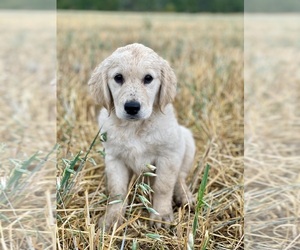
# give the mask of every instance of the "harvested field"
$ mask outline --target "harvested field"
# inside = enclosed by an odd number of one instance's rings
[[[299,67],[300,63],[299,50],[299,17],[295,15],[282,14],[274,15],[245,15],[245,22],[245,121],[245,169],[244,173],[245,189],[245,249],[300,249],[300,177],[299,173],[300,151],[300,115],[299,111],[300,89],[300,82]]]
[[[29,11],[2,11],[0,17],[1,36],[0,47],[0,106],[0,249],[142,249],[299,249],[300,226],[299,211],[300,188],[299,165],[299,109],[299,17],[292,15],[247,15],[244,20],[242,15],[116,13],[104,12],[58,12],[55,26],[56,13]],[[199,214],[191,207],[174,208],[175,220],[170,229],[156,229],[149,226],[149,215],[140,199],[136,198],[136,185],[131,188],[125,223],[108,235],[97,229],[98,218],[104,214],[107,206],[102,148],[99,136],[93,143],[99,129],[96,121],[99,108],[88,93],[87,82],[94,67],[120,46],[134,42],[140,42],[152,48],[171,63],[178,77],[178,92],[175,105],[179,122],[192,130],[197,144],[197,152],[193,170],[187,180],[196,198],[206,167],[210,166],[206,184]],[[57,88],[54,79],[57,68]],[[194,225],[195,218],[199,226]]]
[[[123,243],[124,249],[135,249],[136,244],[141,249],[184,249],[189,246],[200,249],[243,249],[243,145],[244,141],[243,110],[243,17],[232,15],[195,15],[112,13],[90,12],[59,12],[57,21],[58,29],[57,51],[58,55],[57,130],[57,140],[60,145],[58,161],[59,179],[63,186],[58,194],[57,205],[57,243],[60,249],[87,249],[92,246],[98,249],[120,249]],[[175,223],[169,230],[150,228],[148,219],[149,215],[138,199],[131,200],[135,192],[133,187],[130,194],[125,223],[111,234],[104,234],[97,229],[97,222],[100,216],[104,214],[107,206],[106,200],[105,179],[100,139],[96,140],[90,152],[86,155],[99,129],[96,121],[99,108],[95,104],[88,92],[87,83],[92,70],[118,47],[132,42],[138,42],[150,47],[170,62],[178,78],[178,92],[175,104],[179,122],[192,130],[197,144],[197,153],[193,171],[189,176],[188,181],[195,196],[199,188],[206,164],[210,165],[209,175],[204,197],[204,203],[197,218],[198,225],[194,238],[192,232],[195,212],[189,207],[175,209]],[[67,176],[65,168],[70,168]]]
[[[56,32],[55,13],[51,12],[25,11],[1,11],[0,18],[1,37],[0,46],[0,104],[1,108],[0,117],[0,249],[51,249],[55,242],[55,222],[54,215],[56,207],[55,201],[56,189],[56,156],[54,147],[56,143],[56,91],[55,86],[56,56]]]

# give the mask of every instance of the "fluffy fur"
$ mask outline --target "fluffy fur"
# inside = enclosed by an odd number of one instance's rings
[[[173,219],[172,196],[177,203],[185,204],[192,201],[192,196],[186,184],[185,179],[193,163],[195,148],[193,137],[189,130],[178,124],[171,104],[175,97],[177,80],[174,72],[166,61],[160,57],[151,49],[139,44],[132,44],[118,49],[95,69],[89,82],[91,92],[98,104],[103,106],[99,116],[99,124],[103,132],[107,132],[107,141],[103,143],[106,152],[105,163],[109,196],[113,199],[124,199],[127,193],[128,184],[133,173],[139,174],[144,171],[149,171],[145,165],[150,164],[156,166],[156,176],[153,181],[153,207],[160,215],[150,214],[156,226],[160,228],[162,220],[170,223]],[[124,215],[124,203],[109,205],[105,216],[100,219],[99,225],[108,228]],[[140,105],[138,112],[128,113],[125,109],[126,103],[134,101]],[[144,81],[147,75],[153,77],[150,83]],[[124,78],[122,82],[116,80],[116,75],[120,75]]]

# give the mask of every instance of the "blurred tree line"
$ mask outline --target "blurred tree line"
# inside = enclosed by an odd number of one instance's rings
[[[57,0],[57,9],[70,9],[93,10],[105,10],[112,11],[116,10],[123,11],[157,11],[180,12],[243,12],[244,8],[244,0]]]

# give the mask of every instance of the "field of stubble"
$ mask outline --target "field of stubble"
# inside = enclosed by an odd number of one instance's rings
[[[92,247],[99,249],[120,249],[123,241],[124,249],[184,249],[188,247],[201,249],[243,249],[243,82],[243,16],[201,15],[148,14],[85,12],[60,12],[57,21],[58,88],[57,97],[57,140],[60,145],[58,157],[58,178],[60,185],[57,200],[57,239],[58,249],[88,249]],[[175,222],[171,228],[158,230],[150,227],[147,213],[138,199],[128,202],[133,204],[133,209],[127,211],[125,223],[110,234],[103,234],[97,227],[97,220],[106,212],[106,197],[104,168],[102,155],[98,152],[102,149],[99,137],[95,142],[92,149],[88,151],[98,131],[96,119],[99,108],[94,103],[88,92],[87,83],[93,68],[117,48],[133,42],[138,42],[150,47],[168,61],[174,69],[178,79],[178,92],[175,104],[179,122],[192,130],[196,141],[197,151],[193,171],[187,180],[196,197],[206,163],[211,166],[204,198],[205,205],[201,209],[197,219],[199,224],[194,239],[192,233],[194,211],[188,207],[175,209]]]
[[[300,205],[299,201],[300,193],[300,177],[299,173],[300,151],[300,136],[299,132],[300,124],[299,102],[300,98],[300,77],[298,68],[300,64],[299,49],[299,15],[287,14],[261,15],[245,15],[244,39],[245,85],[245,167],[244,171],[245,191],[245,249],[300,249]]]
[[[55,242],[55,221],[54,216],[56,207],[55,200],[56,187],[55,183],[56,163],[55,145],[56,141],[56,124],[55,120],[56,100],[55,78],[56,64],[56,17],[54,12],[24,11],[2,11],[0,17],[1,40],[0,45],[0,104],[1,108],[0,117],[0,249],[10,249],[14,250],[25,249],[52,249]]]
[[[56,249],[85,249],[120,249],[123,242],[124,249],[244,249],[299,249],[299,160],[299,85],[299,48],[298,37],[299,17],[288,15],[248,16],[243,27],[243,16],[201,15],[122,14],[86,12],[64,12],[58,14],[56,34],[55,13],[37,12],[3,11],[0,16],[2,35],[0,43],[0,107],[0,249]],[[130,200],[132,206],[127,209],[126,223],[109,235],[101,233],[96,226],[98,219],[106,210],[104,169],[99,138],[95,141],[93,148],[89,149],[98,130],[96,119],[98,110],[88,93],[87,82],[93,68],[116,48],[132,42],[140,42],[151,47],[171,63],[178,77],[178,94],[175,103],[180,123],[192,129],[197,145],[197,154],[193,170],[188,180],[195,196],[203,177],[203,171],[206,164],[211,166],[202,206],[197,220],[199,225],[193,238],[192,233],[195,212],[189,208],[175,208],[175,224],[168,230],[151,228],[148,224],[148,214],[139,200]],[[245,64],[245,136],[243,128],[243,59]],[[243,174],[245,183],[245,229],[243,206]],[[58,69],[57,73],[58,87],[56,96],[55,80],[56,56]],[[56,135],[60,148],[55,155],[54,147]],[[245,149],[245,168],[243,172],[243,153]],[[55,164],[58,170],[55,180]],[[245,57],[243,58],[243,46],[244,41]],[[57,116],[57,130],[54,124]]]

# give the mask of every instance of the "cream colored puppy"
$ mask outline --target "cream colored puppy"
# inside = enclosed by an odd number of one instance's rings
[[[139,174],[144,171],[149,171],[145,165],[150,164],[156,166],[156,176],[153,181],[153,207],[160,215],[151,214],[151,218],[155,221],[156,226],[160,228],[162,220],[170,223],[173,219],[172,202],[172,196],[177,203],[185,204],[192,201],[192,196],[186,184],[185,179],[192,166],[195,152],[194,138],[189,130],[178,124],[173,109],[172,102],[175,97],[177,80],[175,75],[169,64],[151,49],[136,43],[118,49],[101,63],[94,71],[89,82],[91,92],[97,102],[104,107],[100,112],[99,121],[102,133],[107,132],[107,141],[103,143],[106,152],[105,163],[109,196],[111,200],[124,199],[127,193],[128,184],[133,173]],[[111,227],[125,212],[125,205],[121,203],[109,205],[105,216],[100,219],[99,226],[107,228]]]

